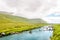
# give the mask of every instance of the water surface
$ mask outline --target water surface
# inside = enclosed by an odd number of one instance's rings
[[[50,38],[52,35],[53,31],[45,31],[39,30],[42,28],[40,28],[32,30],[32,33],[28,33],[30,32],[28,31],[18,34],[11,35],[9,36],[1,37],[0,40],[50,40]]]

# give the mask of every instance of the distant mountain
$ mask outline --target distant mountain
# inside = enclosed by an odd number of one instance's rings
[[[46,23],[44,20],[40,19],[30,19],[31,22],[36,23]]]
[[[17,16],[12,15],[12,13],[6,12],[4,12],[0,11],[0,23],[4,23],[11,22],[22,22],[33,23],[45,23],[45,21],[41,19],[29,19]]]

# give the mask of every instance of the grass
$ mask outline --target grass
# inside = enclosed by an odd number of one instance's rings
[[[55,24],[54,25],[53,24],[54,28],[53,32],[54,30],[53,34],[53,38],[52,36],[51,40],[60,40],[60,24]]]
[[[35,24],[23,23],[0,23],[0,33],[5,33],[7,35],[10,33],[16,32],[14,33],[19,32],[21,32],[29,30],[36,28],[42,27],[43,26],[47,24],[42,24],[38,23],[40,24]]]

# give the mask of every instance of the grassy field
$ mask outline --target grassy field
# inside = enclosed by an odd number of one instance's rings
[[[60,40],[60,24],[55,24],[54,25],[53,24],[54,28],[53,32],[54,30],[53,34],[53,37],[50,39],[55,40]]]
[[[30,30],[44,26],[46,24],[39,24],[41,23],[37,24],[33,24],[23,23],[1,23],[0,26],[0,33],[5,33],[5,35],[16,33],[20,32],[18,33],[25,31]]]

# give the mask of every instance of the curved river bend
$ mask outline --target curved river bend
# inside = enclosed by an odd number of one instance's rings
[[[32,33],[28,33],[30,32],[28,31],[18,34],[11,35],[9,36],[1,37],[0,40],[50,40],[50,38],[52,35],[53,31],[43,31],[43,29],[39,28],[37,29],[32,30]]]

